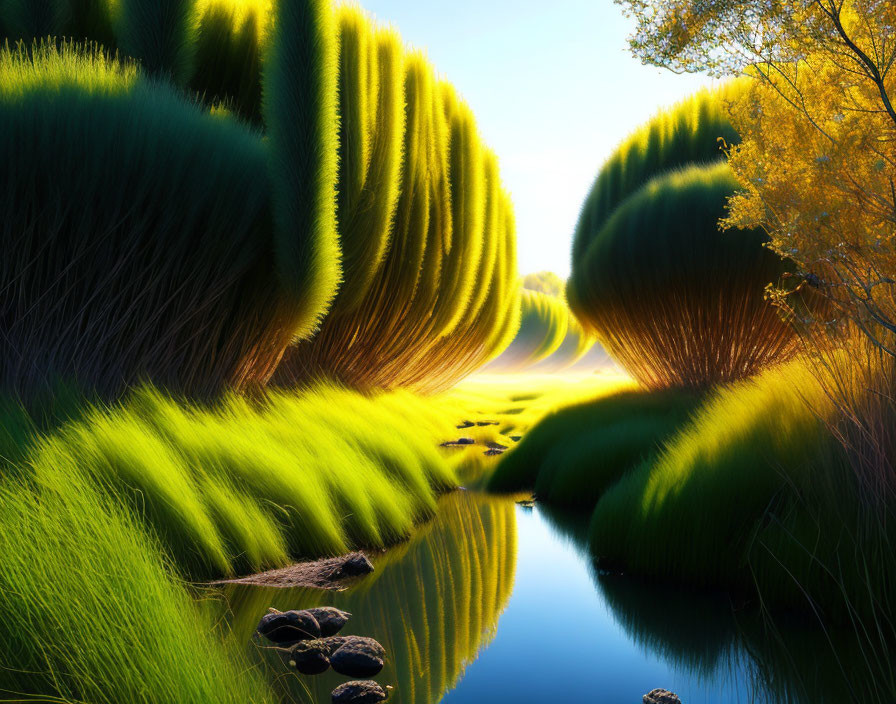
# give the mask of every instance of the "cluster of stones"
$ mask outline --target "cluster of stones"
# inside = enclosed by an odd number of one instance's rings
[[[341,675],[364,679],[345,683],[332,691],[333,704],[375,704],[387,700],[390,688],[385,688],[369,679],[380,673],[384,666],[385,650],[376,640],[367,637],[338,635],[352,615],[334,607],[320,607],[306,610],[282,612],[272,609],[261,620],[257,628],[259,634],[280,648],[290,667],[305,675],[319,675],[331,668]]]
[[[466,437],[462,437],[457,439],[442,443],[440,447],[449,448],[454,448],[471,446],[477,444],[473,438]],[[499,456],[506,452],[508,447],[499,443],[493,442],[485,442],[486,449],[485,456]],[[456,427],[459,429],[466,429],[476,427],[483,427],[500,425],[499,421],[481,421],[475,422],[466,420]],[[522,436],[515,436],[511,438],[514,442],[518,442]]]
[[[664,689],[656,689],[643,696],[643,704],[682,704],[680,699],[676,694]]]

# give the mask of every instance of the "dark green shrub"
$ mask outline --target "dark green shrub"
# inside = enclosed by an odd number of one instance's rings
[[[172,80],[179,85],[186,85],[192,76],[195,69],[197,22],[195,11],[195,0],[120,0],[117,22],[118,45],[126,55],[138,60],[147,74]]]
[[[658,176],[619,206],[591,243],[574,271],[574,310],[616,360],[647,387],[685,386],[698,388],[751,376],[794,350],[793,333],[764,295],[766,284],[779,280],[785,269],[784,261],[764,246],[767,237],[760,230],[719,232],[718,221],[724,216],[727,199],[735,190],[737,184],[725,163],[710,167],[695,167]]]
[[[672,390],[656,392],[631,391],[564,408],[548,416],[526,434],[521,442],[503,457],[488,483],[489,490],[503,492],[534,491],[542,501],[567,508],[592,509],[606,490],[643,460],[656,454],[664,442],[682,426],[699,403],[699,397],[685,392]]]
[[[570,305],[587,329],[594,333],[612,357],[649,388],[684,386],[699,388],[747,377],[788,356],[794,348],[792,332],[765,298],[765,286],[778,281],[787,266],[764,246],[768,238],[761,231],[719,231],[719,222],[726,214],[727,199],[737,190],[737,182],[724,162],[718,139],[730,142],[736,138],[723,114],[724,93],[704,93],[659,116],[636,134],[605,166],[583,210],[577,231],[568,293]]]
[[[292,304],[282,294],[273,273],[270,186],[265,145],[260,136],[238,124],[209,115],[165,86],[139,81],[132,67],[65,47],[0,53],[0,153],[7,176],[0,189],[0,240],[6,253],[0,268],[0,341],[0,387],[29,394],[61,378],[72,379],[84,388],[114,394],[144,378],[189,393],[209,394],[225,386],[264,381],[296,330],[301,304]]]

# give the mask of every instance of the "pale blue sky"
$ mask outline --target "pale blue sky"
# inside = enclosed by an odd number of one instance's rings
[[[484,138],[500,157],[504,182],[513,195],[516,206],[521,274],[547,269],[567,277],[569,271],[571,237],[581,205],[598,170],[615,146],[634,128],[652,116],[660,106],[678,101],[708,81],[702,77],[677,75],[641,64],[628,53],[626,41],[631,26],[611,0],[361,0],[361,4],[380,20],[394,24],[409,44],[426,50],[438,71],[453,83],[475,111]]]

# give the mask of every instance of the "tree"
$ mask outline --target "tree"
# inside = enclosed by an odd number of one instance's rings
[[[884,0],[616,0],[637,23],[630,47],[642,60],[676,71],[705,71],[717,76],[745,73],[755,79],[751,88],[729,105],[731,119],[743,142],[729,151],[730,162],[743,190],[732,199],[728,225],[744,228],[762,226],[769,232],[773,248],[797,264],[796,289],[815,288],[832,304],[822,316],[803,316],[805,322],[835,323],[850,319],[881,351],[896,357],[896,141],[896,74],[896,3]],[[788,291],[773,291],[777,302],[793,313]]]

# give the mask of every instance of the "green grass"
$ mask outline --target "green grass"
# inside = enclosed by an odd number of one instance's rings
[[[68,386],[29,410],[9,399],[2,404],[0,490],[0,698],[54,697],[67,702],[164,702],[176,691],[178,702],[266,702],[276,698],[213,614],[217,611],[193,600],[199,595],[180,579],[205,579],[285,565],[295,559],[343,553],[355,547],[380,548],[410,536],[416,524],[434,514],[438,495],[457,485],[451,461],[436,446],[454,433],[453,408],[400,392],[369,397],[321,384],[300,394],[272,394],[256,401],[233,395],[211,405],[191,404],[146,387],[113,405],[89,405]]]
[[[73,464],[98,487],[127,503],[128,508],[147,523],[180,568],[193,578],[220,576],[284,565],[292,558],[342,554],[358,546],[381,547],[407,537],[415,523],[433,514],[436,495],[456,485],[454,473],[436,447],[443,438],[450,437],[452,423],[410,395],[367,399],[335,388],[320,386],[298,395],[273,394],[260,405],[233,395],[210,407],[189,406],[148,388],[137,392],[119,406],[95,408],[73,423],[37,443],[29,458],[33,474],[41,481],[56,474],[60,465]]]
[[[73,457],[31,481],[7,480],[0,482],[0,697],[5,701],[43,701],[105,704],[167,702],[175,692],[177,701],[194,704],[272,702],[266,686],[237,650],[226,644],[211,619],[204,617],[141,521],[97,487],[93,478],[82,475]]]
[[[591,538],[594,553],[622,562],[632,571],[704,585],[743,587],[749,547],[756,531],[770,515],[785,513],[788,506],[788,483],[796,490],[809,485],[813,472],[830,472],[833,443],[820,419],[815,416],[803,396],[818,410],[828,409],[821,390],[805,369],[792,364],[759,377],[715,392],[687,426],[671,439],[658,457],[646,462],[615,485],[598,502],[593,518]]]
[[[730,144],[740,141],[727,116],[724,103],[728,91],[739,90],[736,82],[721,90],[704,90],[659,113],[625,140],[602,168],[585,203],[574,235],[573,265],[585,254],[590,244],[617,207],[655,176],[694,164],[708,164],[720,162],[725,158],[718,138],[723,138]]]
[[[0,243],[9,254],[0,265],[0,316],[4,331],[0,352],[0,388],[28,396],[51,387],[60,378],[111,397],[142,381],[203,396],[264,381],[301,325],[298,308],[283,297],[274,273],[268,148],[260,135],[231,120],[214,117],[167,85],[141,79],[134,64],[113,61],[96,50],[67,45],[0,51],[0,158],[17,176],[0,192]]]
[[[533,491],[540,499],[557,506],[579,509],[592,509],[604,492],[627,472],[658,452],[663,442],[679,430],[699,403],[699,397],[688,392],[676,391],[653,392],[627,391],[604,398],[565,407],[547,416],[526,435],[520,443],[502,458],[488,484],[489,490],[504,492]]]
[[[727,200],[738,186],[726,163],[710,167],[700,166],[663,174],[648,183],[617,207],[576,263],[570,285],[570,304],[587,329],[595,334],[612,357],[650,389],[677,386],[703,388],[748,377],[792,353],[795,334],[765,297],[765,286],[778,281],[787,268],[783,260],[764,246],[768,237],[759,230],[719,232],[718,222],[725,215]]]

